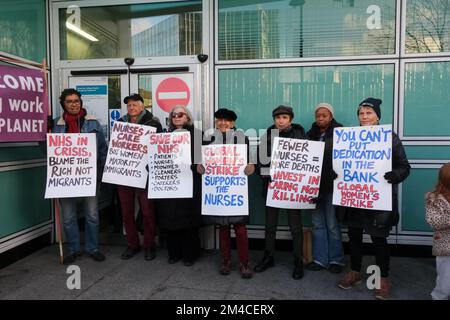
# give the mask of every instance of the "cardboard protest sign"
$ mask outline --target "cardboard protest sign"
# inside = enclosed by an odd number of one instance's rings
[[[47,177],[45,198],[60,198],[87,197],[96,195],[97,159],[96,133],[71,134],[61,133],[62,134],[55,133],[53,134],[47,134]]]
[[[243,144],[213,144],[206,146],[202,146],[202,161],[205,168],[205,173],[202,178],[202,215],[228,216],[243,215],[248,215],[248,179],[244,172],[247,162],[247,145]]]
[[[392,185],[388,183],[383,177],[385,173],[392,170],[392,125],[379,125],[375,126],[347,127],[334,129],[333,168],[338,175],[334,182],[333,204],[343,206],[367,209],[392,211]]]
[[[151,132],[155,132],[156,128],[148,126],[116,121],[114,123],[105,166],[102,180],[103,182],[140,188],[145,188],[147,181],[147,177],[148,173],[146,168],[149,145],[149,136]]]
[[[190,132],[184,131],[185,132],[163,133],[151,133],[149,139],[149,180],[148,199],[169,198],[191,198],[193,195],[193,177],[191,167],[191,139]]]
[[[0,65],[0,142],[44,141],[46,137],[47,127],[48,100],[45,76],[43,72],[39,70],[33,70],[21,67]]]
[[[318,196],[320,183],[324,149],[324,142],[275,137],[272,150],[270,173],[272,180],[269,184],[266,201],[266,205],[274,208],[297,209],[315,209],[315,204],[310,203],[310,199]]]

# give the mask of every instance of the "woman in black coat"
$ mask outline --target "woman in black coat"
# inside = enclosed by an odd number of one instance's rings
[[[281,105],[273,110],[272,115],[274,124],[267,129],[266,134],[261,137],[258,153],[258,171],[263,181],[263,187],[264,197],[266,198],[269,184],[271,180],[270,173],[271,155],[274,138],[277,134],[282,138],[301,139],[306,139],[305,130],[300,124],[292,123],[294,117],[293,108]],[[260,262],[254,268],[254,272],[263,272],[268,268],[273,267],[275,263],[274,258],[279,209],[277,208],[266,206],[265,225],[265,249],[264,254]],[[301,209],[287,209],[288,221],[293,241],[293,247],[294,265],[292,277],[297,280],[303,278],[303,231]]]
[[[202,132],[194,127],[191,114],[187,108],[181,105],[173,107],[169,115],[169,132],[189,131],[191,139],[191,168],[193,172],[193,198],[162,199],[156,200],[159,227],[166,235],[167,245],[169,258],[168,261],[171,264],[183,259],[185,266],[192,266],[200,251],[199,228],[201,222],[201,177],[195,169],[194,160],[201,158]]]
[[[392,227],[397,225],[399,219],[398,204],[398,184],[405,180],[408,176],[410,171],[410,166],[405,151],[401,142],[397,135],[393,132],[392,137],[392,171],[385,173],[384,176],[388,183],[392,183],[392,211],[382,211],[353,208],[346,208],[348,223],[348,230],[350,250],[351,270],[337,285],[343,289],[348,289],[357,284],[361,283],[362,279],[360,270],[362,266],[363,236],[364,231],[371,236],[375,251],[376,265],[381,269],[381,275],[380,288],[375,290],[375,298],[380,299],[388,299],[390,292],[390,283],[388,278],[389,272],[389,248],[387,242],[387,238]],[[374,98],[368,98],[360,103],[357,112],[359,120],[361,126],[369,126],[378,125],[381,114],[380,106],[382,100]]]
[[[252,273],[249,261],[248,238],[246,225],[248,216],[204,216],[204,223],[219,225],[219,244],[222,257],[222,264],[219,270],[220,275],[228,275],[231,271],[231,237],[230,233],[232,224],[236,237],[236,241],[240,264],[239,270],[242,278],[247,279],[252,278]],[[253,164],[249,162],[249,141],[242,131],[236,130],[235,123],[237,116],[234,111],[225,108],[221,108],[214,113],[216,129],[213,136],[205,138],[207,144],[247,144],[247,163],[244,172],[247,176],[253,174],[255,168]],[[204,174],[205,169],[202,165],[198,165],[198,170],[200,174]]]

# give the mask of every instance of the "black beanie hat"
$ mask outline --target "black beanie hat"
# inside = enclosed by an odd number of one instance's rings
[[[381,112],[380,105],[382,104],[382,100],[376,98],[370,97],[364,100],[360,103],[357,111],[357,115],[359,115],[359,110],[363,107],[368,107],[372,108],[377,115],[380,120],[381,118]]]
[[[218,119],[225,119],[231,121],[235,121],[237,118],[237,116],[235,112],[226,108],[220,108],[214,113],[214,117]]]

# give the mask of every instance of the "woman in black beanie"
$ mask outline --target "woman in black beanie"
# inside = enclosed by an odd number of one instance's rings
[[[384,173],[384,177],[388,183],[392,183],[392,211],[381,211],[356,208],[346,208],[348,223],[348,229],[351,269],[337,285],[342,289],[348,289],[362,282],[361,269],[362,265],[363,243],[363,232],[369,234],[374,245],[376,265],[380,268],[381,272],[380,288],[375,290],[375,298],[384,300],[389,298],[390,291],[389,272],[389,247],[387,242],[387,238],[392,227],[397,225],[399,219],[398,206],[398,184],[407,178],[410,171],[410,166],[405,151],[401,142],[397,135],[393,132],[392,137],[392,171]],[[360,103],[357,110],[357,114],[361,126],[371,126],[378,125],[381,115],[381,111],[380,107],[382,100],[374,98],[367,98]]]

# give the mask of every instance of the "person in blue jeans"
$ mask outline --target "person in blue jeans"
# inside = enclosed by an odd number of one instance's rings
[[[69,249],[69,254],[64,257],[63,264],[69,264],[74,262],[82,254],[80,246],[80,236],[77,218],[77,208],[79,204],[83,205],[85,220],[85,251],[94,261],[101,261],[105,260],[105,256],[98,250],[98,231],[99,221],[97,196],[92,197],[66,198],[59,199],[60,203],[64,230]],[[61,117],[53,121],[53,133],[95,133],[97,142],[97,177],[100,178],[105,164],[107,153],[107,146],[103,130],[99,122],[92,116],[87,114],[87,111],[82,106],[81,94],[77,90],[69,88],[62,91],[60,98],[60,104],[64,111]]]
[[[334,109],[329,103],[319,103],[315,109],[315,121],[307,134],[308,139],[316,141],[321,141],[325,142],[324,154],[320,186],[319,196],[310,200],[316,204],[316,209],[312,211],[313,235],[312,247],[313,261],[306,266],[307,270],[316,271],[327,269],[331,272],[336,273],[340,273],[345,265],[343,248],[341,236],[341,228],[336,216],[336,206],[332,205],[333,189],[333,184],[336,174],[333,170],[332,165],[333,135],[334,128],[343,126],[334,119]]]

